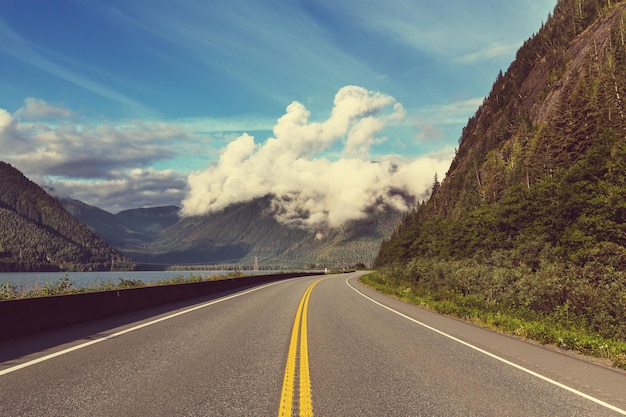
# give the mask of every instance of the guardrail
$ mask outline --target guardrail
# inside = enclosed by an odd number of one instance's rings
[[[118,314],[221,292],[286,279],[305,276],[317,275],[320,273],[290,273],[288,274],[258,275],[211,281],[143,287],[88,293],[83,293],[0,301],[0,341],[42,331],[66,326]]]

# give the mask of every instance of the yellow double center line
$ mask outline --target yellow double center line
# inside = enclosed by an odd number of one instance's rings
[[[292,414],[294,396],[295,378],[298,344],[298,333],[300,333],[299,392],[299,415],[302,417],[313,417],[313,410],[311,396],[311,390],[308,355],[307,328],[307,312],[310,295],[313,289],[323,278],[314,282],[308,287],[300,301],[294,322],[285,369],[279,413],[278,417],[290,417]]]

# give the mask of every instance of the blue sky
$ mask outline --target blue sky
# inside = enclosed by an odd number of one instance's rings
[[[167,1],[20,0],[4,2],[0,14],[0,159],[11,163],[38,183],[53,186],[59,192],[115,212],[125,208],[168,204],[189,205],[189,214],[199,214],[192,201],[223,201],[214,208],[266,191],[296,193],[295,184],[283,185],[280,178],[266,178],[257,184],[257,193],[239,183],[240,197],[221,198],[228,181],[246,173],[220,163],[230,144],[248,145],[242,164],[250,176],[260,176],[261,158],[272,140],[278,139],[276,129],[293,101],[302,105],[291,113],[302,118],[299,123],[311,127],[327,126],[339,105],[347,118],[341,129],[326,137],[302,137],[283,130],[282,143],[305,139],[310,146],[284,163],[294,168],[303,162],[314,172],[318,163],[337,169],[339,161],[368,162],[359,172],[371,172],[373,160],[415,167],[415,184],[396,184],[420,196],[432,181],[435,170],[442,178],[465,123],[488,93],[499,70],[507,68],[522,42],[537,32],[555,5],[557,0],[409,1],[332,0],[313,1],[191,0]],[[196,180],[202,176],[222,178],[220,184]],[[370,193],[388,192],[387,183]],[[357,110],[367,102],[374,107],[364,111]],[[290,171],[276,172],[276,177],[290,176]],[[351,99],[338,105],[338,96]],[[254,140],[240,138],[247,132]],[[301,177],[299,187],[307,185]]]

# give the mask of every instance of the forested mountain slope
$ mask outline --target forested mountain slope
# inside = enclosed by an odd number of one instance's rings
[[[133,266],[131,260],[105,243],[102,239],[70,215],[58,202],[11,165],[0,161],[0,271],[21,271],[96,270],[127,269]]]
[[[607,0],[561,0],[540,31],[523,45],[506,73],[498,75],[491,91],[463,131],[457,153],[442,184],[434,183],[430,199],[404,218],[392,237],[383,244],[377,259],[378,266],[416,257],[463,258],[471,257],[484,258],[496,251],[513,251],[526,259],[516,260],[536,267],[542,250],[548,251],[560,260],[582,264],[595,257],[610,257],[613,263],[626,264],[626,140],[625,100],[626,96],[626,34],[625,23],[626,3]]]
[[[611,357],[616,365],[626,367],[626,354],[620,344],[626,341],[626,115],[626,1],[602,0],[560,0],[542,29],[522,46],[505,74],[499,74],[489,95],[463,130],[458,151],[442,184],[434,182],[430,199],[405,216],[392,235],[381,247],[374,264],[382,271],[383,283],[413,293],[426,293],[438,300],[457,300],[470,309],[480,309],[482,317],[490,315],[492,325],[511,315],[514,334]]]

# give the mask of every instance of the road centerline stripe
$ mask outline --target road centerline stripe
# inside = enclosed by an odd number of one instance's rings
[[[308,288],[299,303],[292,330],[283,381],[283,385],[281,393],[281,398],[279,416],[284,417],[290,417],[293,404],[293,388],[295,380],[296,357],[297,353],[298,332],[299,326],[301,320],[302,308],[304,304],[304,300],[309,289]]]
[[[293,409],[293,402],[294,398],[296,367],[298,348],[298,339],[300,342],[299,350],[300,356],[298,372],[299,376],[299,390],[298,407],[300,417],[313,417],[310,377],[309,369],[308,350],[307,314],[310,295],[314,287],[325,278],[321,278],[310,284],[303,295],[299,303],[292,330],[283,380],[278,416],[281,417],[291,417]]]
[[[441,335],[472,349],[508,365],[549,383],[595,403],[620,414],[626,415],[626,411],[603,401],[590,395],[584,393],[550,378],[524,367],[499,356],[478,347],[437,329],[389,307],[369,297],[354,287],[349,281],[352,278],[347,278],[345,282],[352,289],[357,293],[372,302],[398,315],[423,327]]]
[[[311,293],[314,285],[313,285],[307,295],[303,308],[300,341],[300,373],[299,408],[301,417],[312,417],[313,413],[309,367],[308,346],[308,332],[307,328],[308,306]]]

